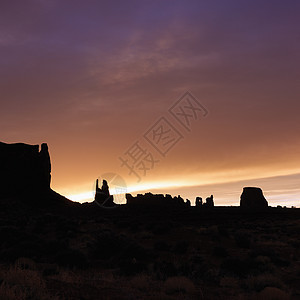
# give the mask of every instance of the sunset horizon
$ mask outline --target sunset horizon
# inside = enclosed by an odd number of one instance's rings
[[[0,299],[11,300],[67,300],[152,300],[157,299],[176,300],[225,299],[231,300],[300,299],[300,134],[300,1],[232,0],[28,0],[24,1],[0,0]]]
[[[95,193],[95,179],[103,179],[104,174],[115,174],[124,179],[128,193],[151,192],[180,195],[194,203],[196,196],[207,197],[214,194],[216,205],[237,205],[243,186],[256,186],[262,188],[271,205],[299,206],[300,143],[299,136],[299,38],[298,3],[292,1],[288,6],[279,1],[238,3],[234,1],[213,3],[190,1],[188,5],[181,1],[167,2],[107,2],[83,4],[80,0],[74,3],[32,0],[30,5],[2,1],[0,14],[2,22],[0,33],[1,60],[1,141],[8,143],[48,144],[52,163],[52,189],[75,201],[92,201]],[[140,157],[133,157],[133,147],[140,152]]]

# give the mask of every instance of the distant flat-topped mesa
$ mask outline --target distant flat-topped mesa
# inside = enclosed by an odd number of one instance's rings
[[[158,194],[147,193],[143,194],[139,194],[135,197],[134,197],[130,194],[126,194],[127,205],[141,206],[170,207],[176,207],[189,206],[189,202],[184,202],[184,199],[180,197],[180,195],[177,197],[171,197],[173,196],[166,194],[165,196],[162,194]]]
[[[243,190],[240,201],[240,207],[244,208],[245,209],[264,209],[268,207],[268,203],[264,196],[262,191],[260,188],[256,187],[244,187]]]
[[[21,143],[11,144],[0,142],[0,196],[21,195],[31,194],[50,190],[51,172],[51,164],[47,143],[42,144],[40,149],[39,145],[30,145]]]

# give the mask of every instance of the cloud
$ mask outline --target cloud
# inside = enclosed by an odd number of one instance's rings
[[[185,139],[147,179],[151,181],[155,177],[171,178],[173,174],[183,174],[187,177],[197,175],[199,171],[210,172],[243,169],[250,172],[251,166],[269,170],[281,170],[299,162],[297,155],[299,148],[299,64],[300,42],[297,38],[299,25],[298,11],[299,3],[290,0],[288,6],[279,1],[272,2],[260,1],[245,2],[229,1],[202,2],[196,1],[121,1],[44,1],[32,0],[16,5],[16,1],[0,1],[0,54],[1,98],[0,123],[2,137],[6,139],[36,141],[42,139],[51,140],[52,148],[61,150],[61,155],[55,150],[55,161],[59,162],[57,174],[58,185],[63,185],[70,181],[90,180],[91,174],[97,174],[99,168],[119,167],[117,163],[118,155],[153,124],[160,117],[166,114],[169,107],[187,90],[191,90],[209,110],[209,116],[202,122],[195,123],[191,134],[185,134]],[[78,166],[79,172],[72,172],[73,179],[67,179],[67,174],[76,156],[83,158]],[[62,145],[66,142],[75,150],[71,157]]]

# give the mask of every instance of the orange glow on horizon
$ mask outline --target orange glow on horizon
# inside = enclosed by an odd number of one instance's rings
[[[54,190],[76,201],[93,201],[96,180],[111,171],[126,180],[127,190],[132,193],[149,191],[182,195],[192,201],[197,194],[204,197],[214,194],[220,203],[237,204],[242,185],[255,185],[260,187],[271,197],[277,197],[299,206],[297,173],[300,173],[299,70],[299,4],[293,1],[287,5],[283,2],[272,5],[249,1],[230,5],[225,1],[194,1],[188,5],[183,1],[151,1],[145,5],[142,1],[120,2],[118,10],[112,1],[104,5],[100,0],[88,6],[83,2],[72,6],[66,1],[35,1],[31,4],[14,5],[13,1],[6,1],[0,11],[1,19],[0,44],[1,107],[0,114],[1,141],[8,143],[48,144],[52,163],[51,185]],[[136,161],[121,165],[120,160],[136,141],[141,142],[144,152],[153,156],[155,163],[146,170],[139,169],[136,177],[129,167],[141,163]],[[153,127],[164,118],[169,125],[162,131],[169,134],[155,141]],[[141,177],[141,183],[136,182],[137,177]]]
[[[253,182],[276,180],[277,176],[281,178],[285,176],[292,176],[300,174],[300,171],[290,174],[288,170],[284,172],[279,173],[273,172],[266,172],[265,175],[259,178],[254,178],[245,173],[243,174],[233,171],[227,173],[227,178],[222,177],[222,173],[218,174],[214,174],[215,181],[211,180],[203,180],[198,185],[196,180],[192,181],[192,180],[185,182],[164,182],[160,181],[156,182],[148,182],[134,185],[127,187],[119,188],[115,189],[114,187],[110,189],[110,193],[115,196],[115,202],[121,204],[126,203],[125,197],[125,193],[133,193],[133,194],[149,192],[166,194],[169,193],[173,196],[181,194],[181,190],[185,190],[191,188],[197,188],[199,194],[201,190],[210,191],[208,190],[214,191],[216,187],[223,185],[234,186],[241,182],[246,186],[245,181],[250,183]],[[268,188],[263,191],[268,194],[271,202],[277,205],[281,204],[282,205],[299,206],[300,190],[295,189],[295,193],[291,195],[291,192],[287,189],[270,189]],[[93,201],[95,192],[93,190],[89,191],[84,191],[74,194],[66,193],[66,197],[74,201],[83,202],[89,202]],[[217,205],[239,205],[237,197],[240,192],[241,194],[241,187],[238,191],[232,188],[232,193],[236,195],[233,198],[221,196],[215,199]],[[185,192],[193,203],[195,198],[198,194],[194,192]],[[262,185],[256,184],[257,187]],[[270,177],[271,174],[275,176]],[[278,181],[282,181],[280,178]],[[280,203],[280,197],[282,198]]]

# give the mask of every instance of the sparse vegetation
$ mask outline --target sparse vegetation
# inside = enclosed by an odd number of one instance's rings
[[[295,214],[294,220],[286,214],[257,217],[253,215],[243,217],[229,213],[224,216],[213,211],[208,214],[194,213],[170,214],[165,221],[159,212],[141,212],[137,214],[133,211],[114,211],[113,213],[99,210],[84,216],[77,215],[63,217],[54,213],[48,214],[44,219],[39,213],[22,227],[18,227],[13,220],[1,214],[1,224],[10,224],[0,226],[1,239],[0,292],[0,299],[131,299],[132,295],[138,299],[274,299],[280,295],[281,299],[298,298],[299,262],[298,232],[299,226],[298,210],[294,208]],[[41,224],[41,230],[37,229],[37,224]],[[58,224],[63,224],[60,232]],[[134,226],[129,223],[132,217]]]
[[[193,282],[189,279],[185,277],[172,277],[167,279],[164,285],[164,287],[166,294],[172,295],[181,294],[191,294],[195,293],[195,287]]]

